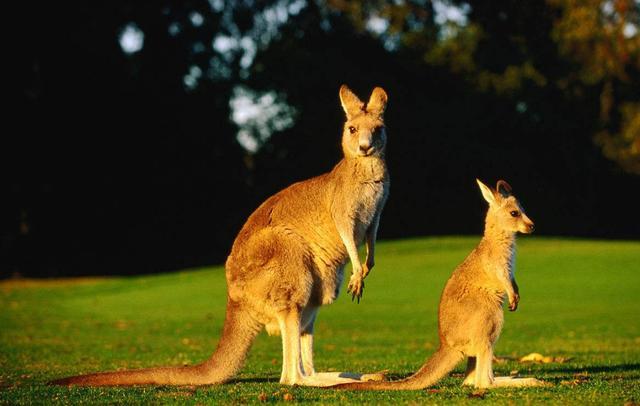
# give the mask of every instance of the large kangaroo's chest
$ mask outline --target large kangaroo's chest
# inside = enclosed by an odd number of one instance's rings
[[[354,198],[351,203],[350,212],[354,222],[356,240],[357,244],[362,243],[366,233],[385,203],[389,186],[388,181],[381,180],[362,183],[356,186],[354,193]]]
[[[389,177],[383,159],[367,159],[348,162],[340,169],[344,169],[342,186],[337,192],[342,203],[338,207],[342,212],[334,213],[338,221],[342,218],[353,227],[353,234],[358,245],[362,243],[367,231],[380,213],[386,201],[389,190]]]

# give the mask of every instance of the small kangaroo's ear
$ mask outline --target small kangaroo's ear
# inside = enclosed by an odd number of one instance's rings
[[[346,115],[348,120],[349,120],[358,114],[364,111],[364,104],[347,86],[343,84],[340,88],[339,94],[340,98],[341,104]]]
[[[384,113],[388,99],[386,92],[380,87],[376,87],[373,91],[367,104],[366,109],[368,112],[380,116]]]
[[[476,180],[484,198],[489,204],[494,204],[496,199],[495,200],[495,195],[491,188],[486,185],[476,178]]]
[[[497,183],[496,190],[503,198],[506,198],[512,195],[512,189],[510,185],[505,181],[500,179]]]

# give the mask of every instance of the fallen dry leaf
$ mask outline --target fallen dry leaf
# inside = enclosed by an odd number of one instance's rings
[[[519,362],[525,362],[548,363],[564,363],[572,359],[568,357],[561,357],[545,356],[539,353],[531,353],[524,356],[519,359]]]
[[[564,380],[560,382],[560,385],[567,386],[575,386],[588,381],[590,379],[587,372],[579,372],[573,374],[574,379],[570,380]]]
[[[381,371],[375,372],[370,374],[366,374],[362,375],[361,380],[364,381],[383,381],[387,380],[387,374],[390,370],[383,370]]]
[[[494,363],[499,364],[505,363],[509,361],[513,361],[517,359],[516,358],[507,356],[495,356],[494,354],[493,361]]]
[[[486,394],[486,391],[482,389],[478,390],[476,390],[472,392],[468,395],[469,398],[473,398],[484,399]]]
[[[285,393],[283,396],[283,400],[286,401],[292,401],[294,398],[292,394],[290,393]]]

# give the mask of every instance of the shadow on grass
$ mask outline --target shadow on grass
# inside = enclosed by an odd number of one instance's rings
[[[279,382],[279,378],[238,378],[227,382],[231,384],[236,383],[277,383]]]
[[[555,368],[548,371],[548,372],[559,373],[602,373],[621,372],[636,371],[640,372],[640,363],[634,363],[632,364],[624,364],[601,366],[597,366],[575,367],[568,366],[559,368]]]

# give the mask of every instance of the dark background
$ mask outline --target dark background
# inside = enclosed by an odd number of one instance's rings
[[[638,155],[624,155],[624,137],[634,136],[635,103],[640,101],[638,35],[617,37],[601,46],[626,40],[626,50],[599,55],[592,37],[576,44],[563,24],[573,18],[563,1],[445,2],[466,11],[465,22],[438,24],[436,3],[425,1],[392,2],[297,2],[299,10],[284,1],[116,1],[56,4],[22,3],[13,11],[11,66],[17,66],[17,74],[7,79],[19,88],[6,109],[7,120],[2,137],[0,224],[0,277],[150,273],[223,262],[243,221],[265,198],[292,183],[330,170],[341,157],[340,138],[343,116],[338,97],[339,86],[344,82],[365,100],[374,86],[383,86],[390,97],[386,115],[388,139],[387,159],[392,178],[391,194],[380,225],[379,239],[425,235],[481,233],[485,206],[473,180],[478,177],[492,184],[501,177],[511,183],[541,235],[636,239],[640,237]],[[230,101],[238,85],[258,93],[272,92],[296,111],[289,128],[273,128],[254,153],[245,150],[235,138],[240,126],[231,119]],[[255,56],[242,63],[243,49],[220,52],[211,43],[220,35],[254,40]],[[118,40],[129,23],[145,34],[140,51],[126,53]],[[637,24],[637,2],[617,2],[614,12]],[[259,17],[279,8],[290,12],[276,24],[261,27]],[[388,25],[383,31],[366,28],[371,15],[386,18]],[[609,11],[598,2],[590,3],[602,24]],[[196,66],[201,72],[194,81],[187,78]],[[445,28],[458,30],[448,38]]]

